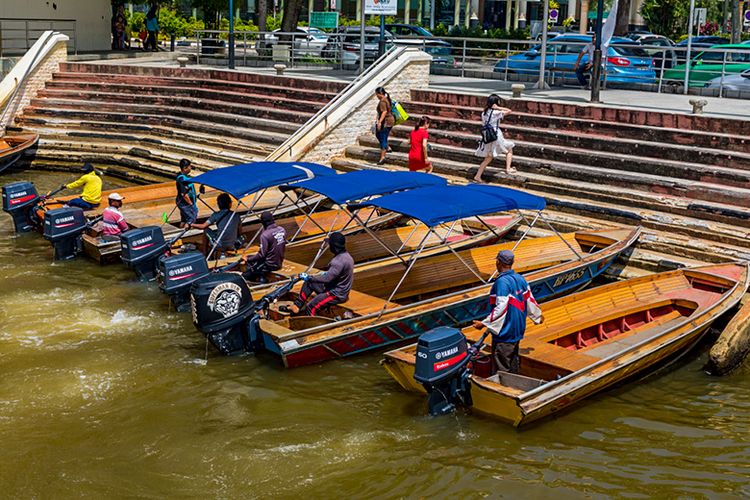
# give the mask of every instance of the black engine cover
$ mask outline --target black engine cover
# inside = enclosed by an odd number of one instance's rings
[[[203,254],[195,251],[169,256],[163,255],[159,258],[158,263],[157,279],[160,289],[169,296],[176,309],[180,312],[186,312],[190,310],[190,289],[193,283],[209,274],[208,264]]]
[[[16,232],[26,232],[31,231],[34,227],[32,216],[33,209],[40,199],[33,183],[24,181],[8,184],[2,187],[2,198],[3,210],[11,215]]]
[[[167,244],[164,238],[162,229],[158,226],[146,226],[141,228],[130,230],[125,232],[120,235],[122,253],[121,258],[126,265],[134,270],[140,279],[146,281],[154,279],[156,271],[158,259],[167,251]]]
[[[81,237],[86,228],[87,223],[86,218],[82,209],[77,207],[65,207],[57,209],[50,210],[45,213],[44,222],[44,237],[52,243],[56,260],[66,260],[74,258],[81,250]]]

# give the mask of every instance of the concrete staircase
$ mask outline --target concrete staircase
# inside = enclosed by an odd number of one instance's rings
[[[647,270],[661,270],[680,264],[750,257],[750,121],[728,120],[705,117],[519,100],[505,103],[515,111],[504,123],[505,136],[515,142],[514,162],[519,174],[505,175],[502,160],[495,161],[484,174],[486,180],[527,190],[548,198],[549,216],[557,228],[563,230],[621,224],[642,225],[646,230],[633,257],[636,266]],[[436,172],[463,180],[474,177],[480,159],[474,156],[480,128],[479,120],[485,97],[421,90],[412,92],[412,100],[404,105],[412,117],[428,114],[433,120],[430,132],[431,156]],[[379,157],[375,137],[365,135],[331,163],[334,167],[346,170],[372,167]],[[392,131],[391,152],[388,156],[388,168],[406,168],[411,126],[399,126]]]
[[[263,159],[345,86],[340,83],[298,78],[286,78],[219,70],[188,69],[94,63],[65,63],[16,119],[17,126],[40,133],[39,147],[29,161],[32,168],[62,170],[79,167],[83,161],[88,161],[110,174],[140,182],[158,181],[174,173],[181,158],[190,158],[199,170]]]

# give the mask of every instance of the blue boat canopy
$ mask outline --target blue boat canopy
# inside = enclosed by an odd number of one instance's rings
[[[370,196],[386,194],[410,189],[434,186],[443,186],[447,184],[446,180],[438,176],[417,172],[402,172],[367,170],[363,170],[331,176],[318,177],[288,186],[282,186],[281,189],[303,189],[324,195],[340,205],[355,201],[361,200]]]
[[[315,178],[319,176],[331,176],[337,174],[333,169],[319,164],[303,162],[255,162],[215,169],[194,177],[193,181],[227,193],[236,199],[240,199],[248,195],[266,188]]]
[[[470,184],[465,186],[452,185],[448,186],[427,187],[386,195],[361,204],[349,205],[353,209],[369,206],[374,206],[406,215],[416,219],[431,227],[460,219],[517,209],[542,210],[546,205],[545,200],[540,197],[509,188],[476,184]]]

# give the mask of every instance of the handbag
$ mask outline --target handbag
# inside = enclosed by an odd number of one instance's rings
[[[498,135],[496,129],[490,123],[493,111],[494,110],[490,110],[490,114],[487,119],[487,120],[483,125],[481,132],[481,143],[488,144],[493,142],[498,139]]]
[[[393,101],[391,110],[395,120],[395,124],[397,125],[404,122],[410,118],[408,114],[403,107],[398,101]]]

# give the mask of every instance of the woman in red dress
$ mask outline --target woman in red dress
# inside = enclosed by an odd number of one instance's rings
[[[410,135],[411,146],[408,159],[409,171],[427,170],[427,173],[432,173],[433,168],[431,163],[428,159],[428,131],[431,121],[429,117],[423,115],[415,128]]]

